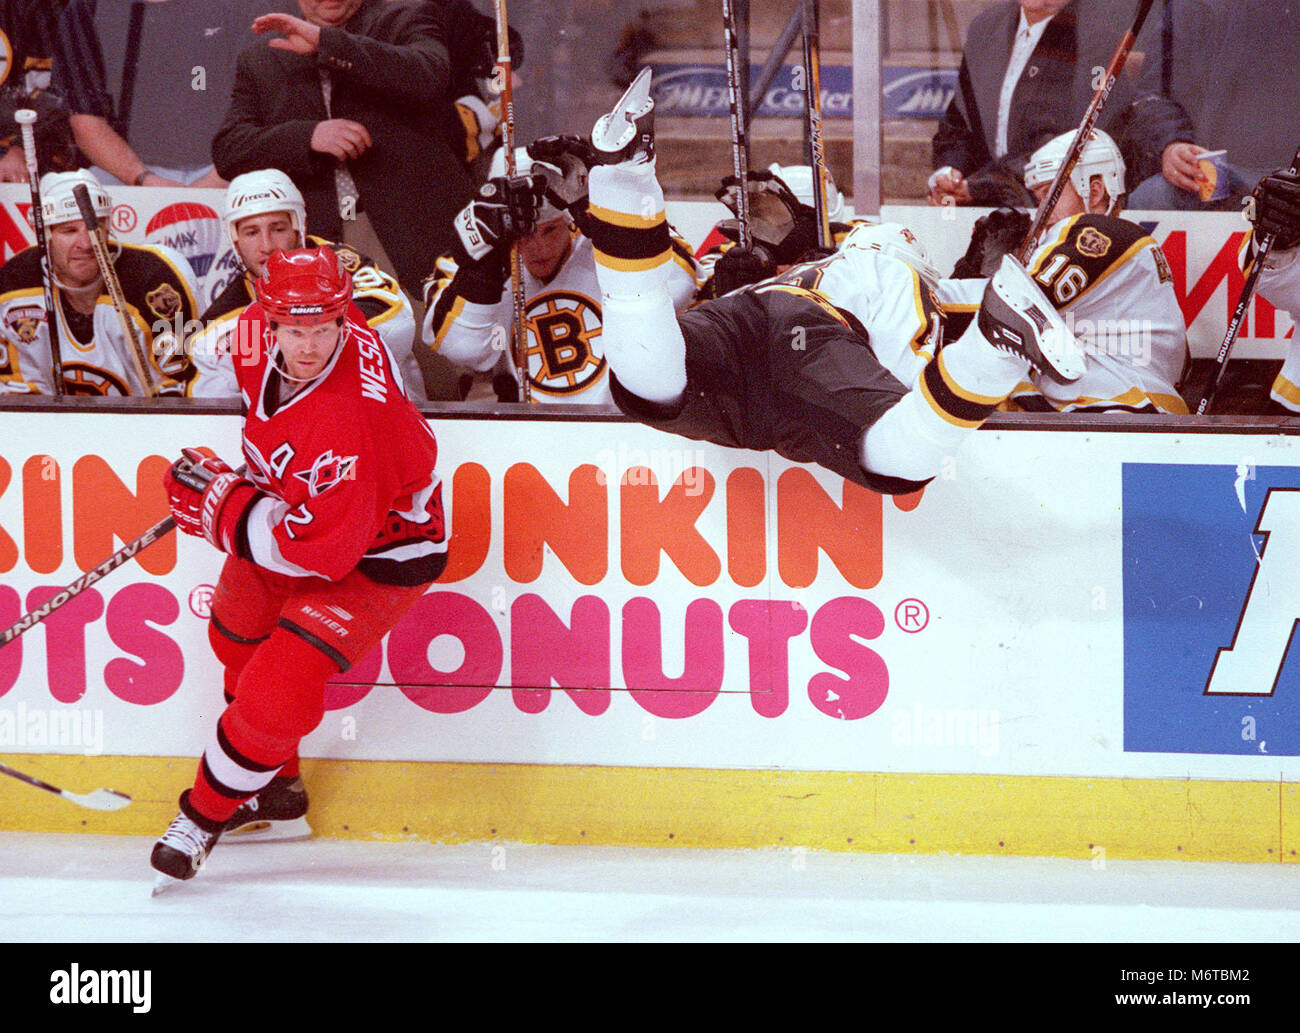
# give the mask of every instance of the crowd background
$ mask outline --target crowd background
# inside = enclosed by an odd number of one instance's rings
[[[248,53],[268,46],[251,28],[254,17],[281,11],[303,18],[357,6],[349,0],[1,0],[2,80],[9,102],[33,95],[67,121],[77,166],[93,166],[104,184],[217,186],[259,164],[257,142],[231,133],[251,75]],[[1043,141],[1076,125],[1138,0],[874,0],[882,42],[881,199],[885,204],[1031,204],[1019,183],[1024,158]],[[1100,123],[1119,141],[1127,164],[1128,208],[1236,209],[1261,175],[1288,162],[1300,138],[1294,55],[1300,52],[1300,0],[1157,0]],[[659,178],[670,200],[709,200],[732,165],[724,92],[721,5],[715,0],[513,0],[509,4],[517,79],[514,91],[517,141],[558,133],[585,133],[645,64],[655,68]],[[397,275],[418,308],[421,276],[448,242],[451,219],[485,177],[493,143],[492,6],[485,0],[361,0],[366,19],[392,26],[398,8],[412,8],[446,46],[449,64],[438,71],[439,91],[393,99],[394,87],[377,76],[375,92],[335,99],[332,122],[360,124],[385,107],[398,113],[363,142],[338,137],[316,146],[311,168],[286,169],[308,196],[313,231],[333,202],[335,164],[346,154],[373,231],[357,245]],[[823,110],[829,172],[852,207],[854,113],[851,109],[853,0],[821,0],[820,13]],[[751,168],[807,161],[796,45],[753,122]],[[752,0],[749,29],[752,64],[760,65],[785,29],[791,6],[779,0]],[[1198,156],[1220,151],[1221,196],[1201,201]],[[22,179],[16,132],[0,131],[0,179]],[[947,196],[935,187],[937,173],[955,167],[974,190]],[[42,152],[49,169],[68,166],[67,141],[54,140]],[[1013,30],[1045,18],[1051,21],[1017,45]],[[320,90],[314,78],[299,96]]]

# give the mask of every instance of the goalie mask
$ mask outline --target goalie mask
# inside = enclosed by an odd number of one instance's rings
[[[86,186],[95,215],[102,222],[110,218],[113,206],[111,199],[102,186],[89,171],[84,169],[72,172],[49,172],[40,179],[41,212],[46,228],[74,221],[82,221],[82,215],[74,193],[76,186]]]
[[[282,212],[287,213],[301,243],[306,243],[305,204],[301,192],[287,175],[278,169],[262,169],[236,176],[227,188],[222,220],[227,236],[233,246],[237,245],[236,225],[240,220],[257,215]]]
[[[555,163],[532,158],[525,147],[517,147],[515,151],[515,176],[543,176],[545,180],[545,195],[536,220],[537,225],[562,217],[569,218],[569,207],[587,195],[587,170],[581,161],[570,155],[561,155]],[[489,173],[489,179],[507,176],[504,149],[498,148],[493,155]]]
[[[883,222],[878,224],[861,225],[852,230],[842,242],[841,249],[856,248],[877,251],[903,261],[929,283],[933,284],[943,277],[933,264],[924,246],[911,230],[901,224],[892,222]]]
[[[1091,182],[1095,176],[1101,176],[1110,204],[1106,214],[1113,215],[1121,211],[1125,188],[1126,166],[1118,146],[1108,134],[1100,130],[1093,130],[1069,176],[1069,181],[1087,206]],[[1024,184],[1032,192],[1035,188],[1052,182],[1063,163],[1075,136],[1073,131],[1057,136],[1040,147],[1031,155],[1024,172]]]

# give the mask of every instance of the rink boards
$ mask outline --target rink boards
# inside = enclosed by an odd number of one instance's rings
[[[303,744],[317,833],[332,836],[1212,859],[1291,860],[1297,847],[1300,660],[1290,655],[1300,531],[1300,463],[1295,436],[1244,420],[1083,419],[1049,431],[1031,417],[1003,416],[972,436],[919,496],[885,499],[816,469],[668,436],[616,418],[523,417],[430,406],[452,535],[449,570],[374,654],[332,685],[324,722]],[[155,833],[170,817],[221,708],[221,677],[206,641],[206,604],[221,558],[200,540],[169,536],[0,652],[0,759],[78,793],[106,785],[133,795],[135,805],[107,816],[81,809],[10,779],[0,786],[1,827]],[[0,414],[0,626],[7,626],[167,514],[160,473],[181,445],[206,442],[233,460],[240,423],[234,412],[93,412],[26,408]]]

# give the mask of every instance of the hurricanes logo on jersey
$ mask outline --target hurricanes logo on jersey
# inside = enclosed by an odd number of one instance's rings
[[[593,342],[601,335],[601,313],[598,304],[587,296],[572,291],[550,291],[531,298],[526,315],[528,334],[528,375],[534,390],[551,395],[570,395],[580,393],[597,382],[604,374],[606,366],[604,358],[593,351]]]
[[[314,498],[329,490],[341,481],[353,479],[357,456],[343,457],[336,456],[331,449],[317,457],[309,471],[296,471],[293,475],[307,484],[310,497]]]

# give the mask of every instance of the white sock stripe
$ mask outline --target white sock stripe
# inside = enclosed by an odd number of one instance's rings
[[[252,794],[267,786],[277,771],[252,771],[242,766],[224,750],[214,729],[204,753],[204,759],[213,776],[225,787],[244,793]]]

